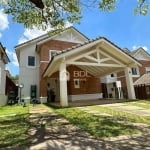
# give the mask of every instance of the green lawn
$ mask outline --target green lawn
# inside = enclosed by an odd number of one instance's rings
[[[101,104],[101,106],[87,106],[88,109],[89,107],[89,109],[98,111],[100,113],[104,113],[112,115],[112,119],[117,121],[122,120],[122,122],[127,123],[125,122],[138,123],[144,123],[150,125],[150,116],[141,116],[133,114],[119,110],[115,110],[115,108],[105,107],[104,108]],[[130,104],[129,104],[127,105],[132,105]]]
[[[24,107],[16,105],[11,105],[13,106],[8,106],[0,107],[0,147],[5,147],[15,145],[15,146],[19,145],[23,145],[24,144],[29,143],[28,134],[28,130],[30,126],[29,119],[29,107]]]
[[[112,108],[103,107],[103,105],[99,106],[100,105],[97,105],[93,106],[86,106],[82,108],[86,108],[89,110],[95,111],[104,114],[109,114],[109,116],[101,115],[103,116],[97,116],[93,114],[95,113],[88,113],[83,110],[79,108],[60,108],[49,106],[50,107],[58,114],[70,121],[70,123],[71,123],[79,127],[85,131],[90,133],[92,135],[99,138],[104,137],[112,137],[122,135],[131,135],[136,133],[143,132],[142,129],[140,129],[134,125],[132,124],[135,123],[141,123],[150,124],[150,117],[143,117],[136,115],[117,110],[111,109]],[[142,101],[142,103],[147,103],[146,104],[148,108],[150,105],[147,101]],[[137,106],[139,104],[140,106],[141,101],[139,101],[136,102]],[[132,105],[132,103],[128,102],[127,105]],[[141,105],[143,106],[145,104]]]
[[[150,101],[142,100],[138,101],[130,102],[125,102],[125,104],[134,106],[138,106],[146,109],[150,109]]]

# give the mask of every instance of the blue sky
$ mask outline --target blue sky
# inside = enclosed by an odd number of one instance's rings
[[[111,12],[103,12],[101,11],[97,8],[84,9],[83,12],[83,17],[80,22],[80,24],[75,24],[74,27],[75,27],[81,32],[91,39],[93,39],[100,36],[103,36],[107,38],[117,45],[122,48],[127,48],[131,50],[133,50],[141,46],[142,47],[147,51],[150,53],[150,13],[146,16],[135,15],[133,14],[133,10],[137,3],[136,0],[134,1],[130,1],[130,5],[129,6],[129,1],[123,0],[121,2],[117,4],[117,9]],[[1,8],[0,11],[0,41],[7,50],[7,53],[11,61],[7,66],[13,76],[19,73],[19,69],[18,64],[15,53],[14,47],[18,44],[27,40],[31,39],[40,35],[44,33],[43,32],[36,29],[32,30],[24,29],[23,25],[12,22],[11,17],[4,14],[3,13]]]

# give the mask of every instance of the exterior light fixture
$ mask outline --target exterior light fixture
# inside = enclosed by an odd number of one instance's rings
[[[22,89],[24,86],[24,84],[22,83],[20,84],[16,84],[16,85],[19,89],[19,99],[18,103],[21,103],[22,95],[21,96],[22,90]]]
[[[41,9],[44,9],[44,5],[42,1],[43,0],[28,0],[31,2],[34,4],[35,4],[35,6]]]

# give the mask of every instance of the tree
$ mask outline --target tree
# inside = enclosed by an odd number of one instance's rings
[[[137,6],[135,6],[134,13],[136,14],[147,15],[149,8],[150,10],[150,5],[149,0],[137,0]],[[101,0],[99,4],[99,8],[104,11],[111,11],[117,8],[116,7],[117,0]]]
[[[49,27],[51,27],[55,29],[59,29],[64,27],[66,22],[75,23],[79,23],[80,20],[82,16],[81,13],[82,7],[90,7],[94,5],[95,5],[99,6],[100,10],[105,11],[111,11],[115,9],[117,4],[117,0],[0,0],[0,5],[4,10],[6,14],[11,14],[14,22],[22,23],[26,28],[31,28],[36,27],[41,28],[45,30]],[[134,11],[137,15],[137,13],[144,15],[146,15],[150,7],[149,0],[138,0],[137,7],[136,5]]]

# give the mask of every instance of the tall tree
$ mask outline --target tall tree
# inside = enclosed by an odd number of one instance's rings
[[[47,27],[51,27],[55,29],[60,29],[60,28],[64,27],[66,22],[75,23],[79,23],[82,16],[81,13],[82,7],[90,7],[94,5],[95,5],[99,6],[100,10],[105,11],[111,11],[115,9],[117,4],[117,0],[1,0],[0,2],[0,6],[4,9],[5,13],[13,15],[12,16],[12,18],[14,22],[22,23],[26,28],[33,28],[34,26],[45,30]],[[136,5],[134,11],[137,15],[137,13],[144,15],[146,15],[150,7],[149,0],[138,0],[137,5],[137,7]]]

